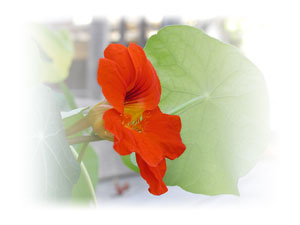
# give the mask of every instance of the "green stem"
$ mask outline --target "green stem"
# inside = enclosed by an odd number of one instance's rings
[[[79,155],[77,159],[78,163],[81,163],[85,153],[87,149],[87,147],[89,143],[90,142],[87,142],[83,143],[83,144],[79,153]]]
[[[62,91],[68,103],[68,104],[71,108],[72,109],[76,109],[77,107],[77,106],[75,102],[74,98],[70,90],[64,82],[60,82],[59,84]]]
[[[81,162],[80,165],[82,172],[85,178],[89,188],[90,193],[92,197],[95,207],[98,207],[98,205],[95,192],[91,179],[87,170],[83,162]],[[78,160],[78,155],[74,147],[72,146],[70,146],[70,148],[75,158]]]
[[[65,132],[67,137],[77,133],[86,129],[91,126],[91,125],[88,118],[86,117],[88,116],[85,116],[73,124],[69,127],[65,129]]]
[[[102,140],[101,138],[95,135],[90,135],[92,136],[82,136],[72,137],[67,139],[69,144],[70,145],[84,143],[92,142]]]

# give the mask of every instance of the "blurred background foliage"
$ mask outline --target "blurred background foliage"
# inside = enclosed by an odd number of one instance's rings
[[[247,55],[249,48],[247,35],[251,34],[251,23],[249,21],[239,17],[219,17],[197,20],[195,19],[191,20],[178,17],[165,17],[160,19],[154,20],[143,18],[129,18],[124,17],[116,19],[92,18],[81,20],[64,20],[47,22],[42,25],[34,25],[30,27],[32,42],[30,46],[33,62],[39,62],[33,66],[33,79],[37,79],[53,89],[56,96],[60,111],[68,111],[80,107],[84,107],[93,105],[99,102],[103,97],[101,90],[96,81],[98,64],[98,59],[103,57],[103,51],[109,43],[120,43],[126,45],[131,42],[134,42],[143,47],[144,47],[148,38],[167,25],[182,24],[193,26],[201,29],[209,35],[224,42],[235,46]],[[124,166],[120,158],[112,149],[112,144],[104,141],[100,143],[92,143],[87,148],[87,153],[83,161],[89,172],[95,188],[99,180],[111,179],[134,174],[128,168]],[[87,201],[91,199],[90,192],[82,174],[72,193],[73,201]],[[130,161],[129,157],[123,158],[123,162]],[[77,151],[81,149],[83,145],[76,146]],[[261,29],[261,27],[256,27],[255,32]]]

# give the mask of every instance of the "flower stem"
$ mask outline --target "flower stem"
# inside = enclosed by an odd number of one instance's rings
[[[81,163],[85,153],[87,149],[87,147],[89,143],[90,142],[84,142],[82,145],[79,155],[77,159],[78,163]]]
[[[79,120],[66,129],[65,130],[66,136],[70,136],[79,132],[86,129],[91,126],[89,121],[87,117],[88,116],[85,116]]]
[[[90,177],[88,172],[83,162],[80,162],[80,166],[83,174],[85,178],[88,185],[89,190],[93,201],[96,208],[97,206],[98,208],[98,203],[96,197],[95,191]],[[70,148],[75,158],[78,160],[78,156],[79,157],[74,147],[72,146],[70,146]]]
[[[72,137],[67,139],[69,144],[70,145],[83,143],[87,143],[97,141],[102,140],[101,138],[95,135],[90,135],[92,136],[82,136]]]

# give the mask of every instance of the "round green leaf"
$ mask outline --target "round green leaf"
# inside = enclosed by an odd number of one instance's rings
[[[162,94],[160,106],[164,113],[180,115],[182,122],[181,136],[187,148],[183,155],[176,160],[167,162],[167,172],[164,179],[167,185],[177,185],[190,192],[212,195],[225,193],[234,194],[239,194],[237,186],[239,177],[243,176],[255,165],[266,146],[269,133],[268,114],[268,99],[264,79],[261,73],[237,48],[221,42],[208,36],[200,30],[189,26],[168,26],[159,31],[157,35],[152,36],[146,44],[145,51],[156,70],[160,79],[162,87]]]
[[[55,96],[49,88],[42,85],[39,85],[31,91],[32,100],[31,105],[29,108],[32,116],[31,139],[30,158],[35,181],[32,188],[34,194],[38,200],[44,200],[69,201],[71,197],[72,191],[80,176],[80,168],[71,151],[64,132],[62,119],[56,102]]]

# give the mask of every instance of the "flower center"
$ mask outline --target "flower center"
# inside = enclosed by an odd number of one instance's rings
[[[138,131],[140,134],[143,130],[142,122],[143,118],[143,115],[144,109],[140,107],[125,107],[124,112],[125,113],[121,115],[122,119],[122,123],[125,127]]]

